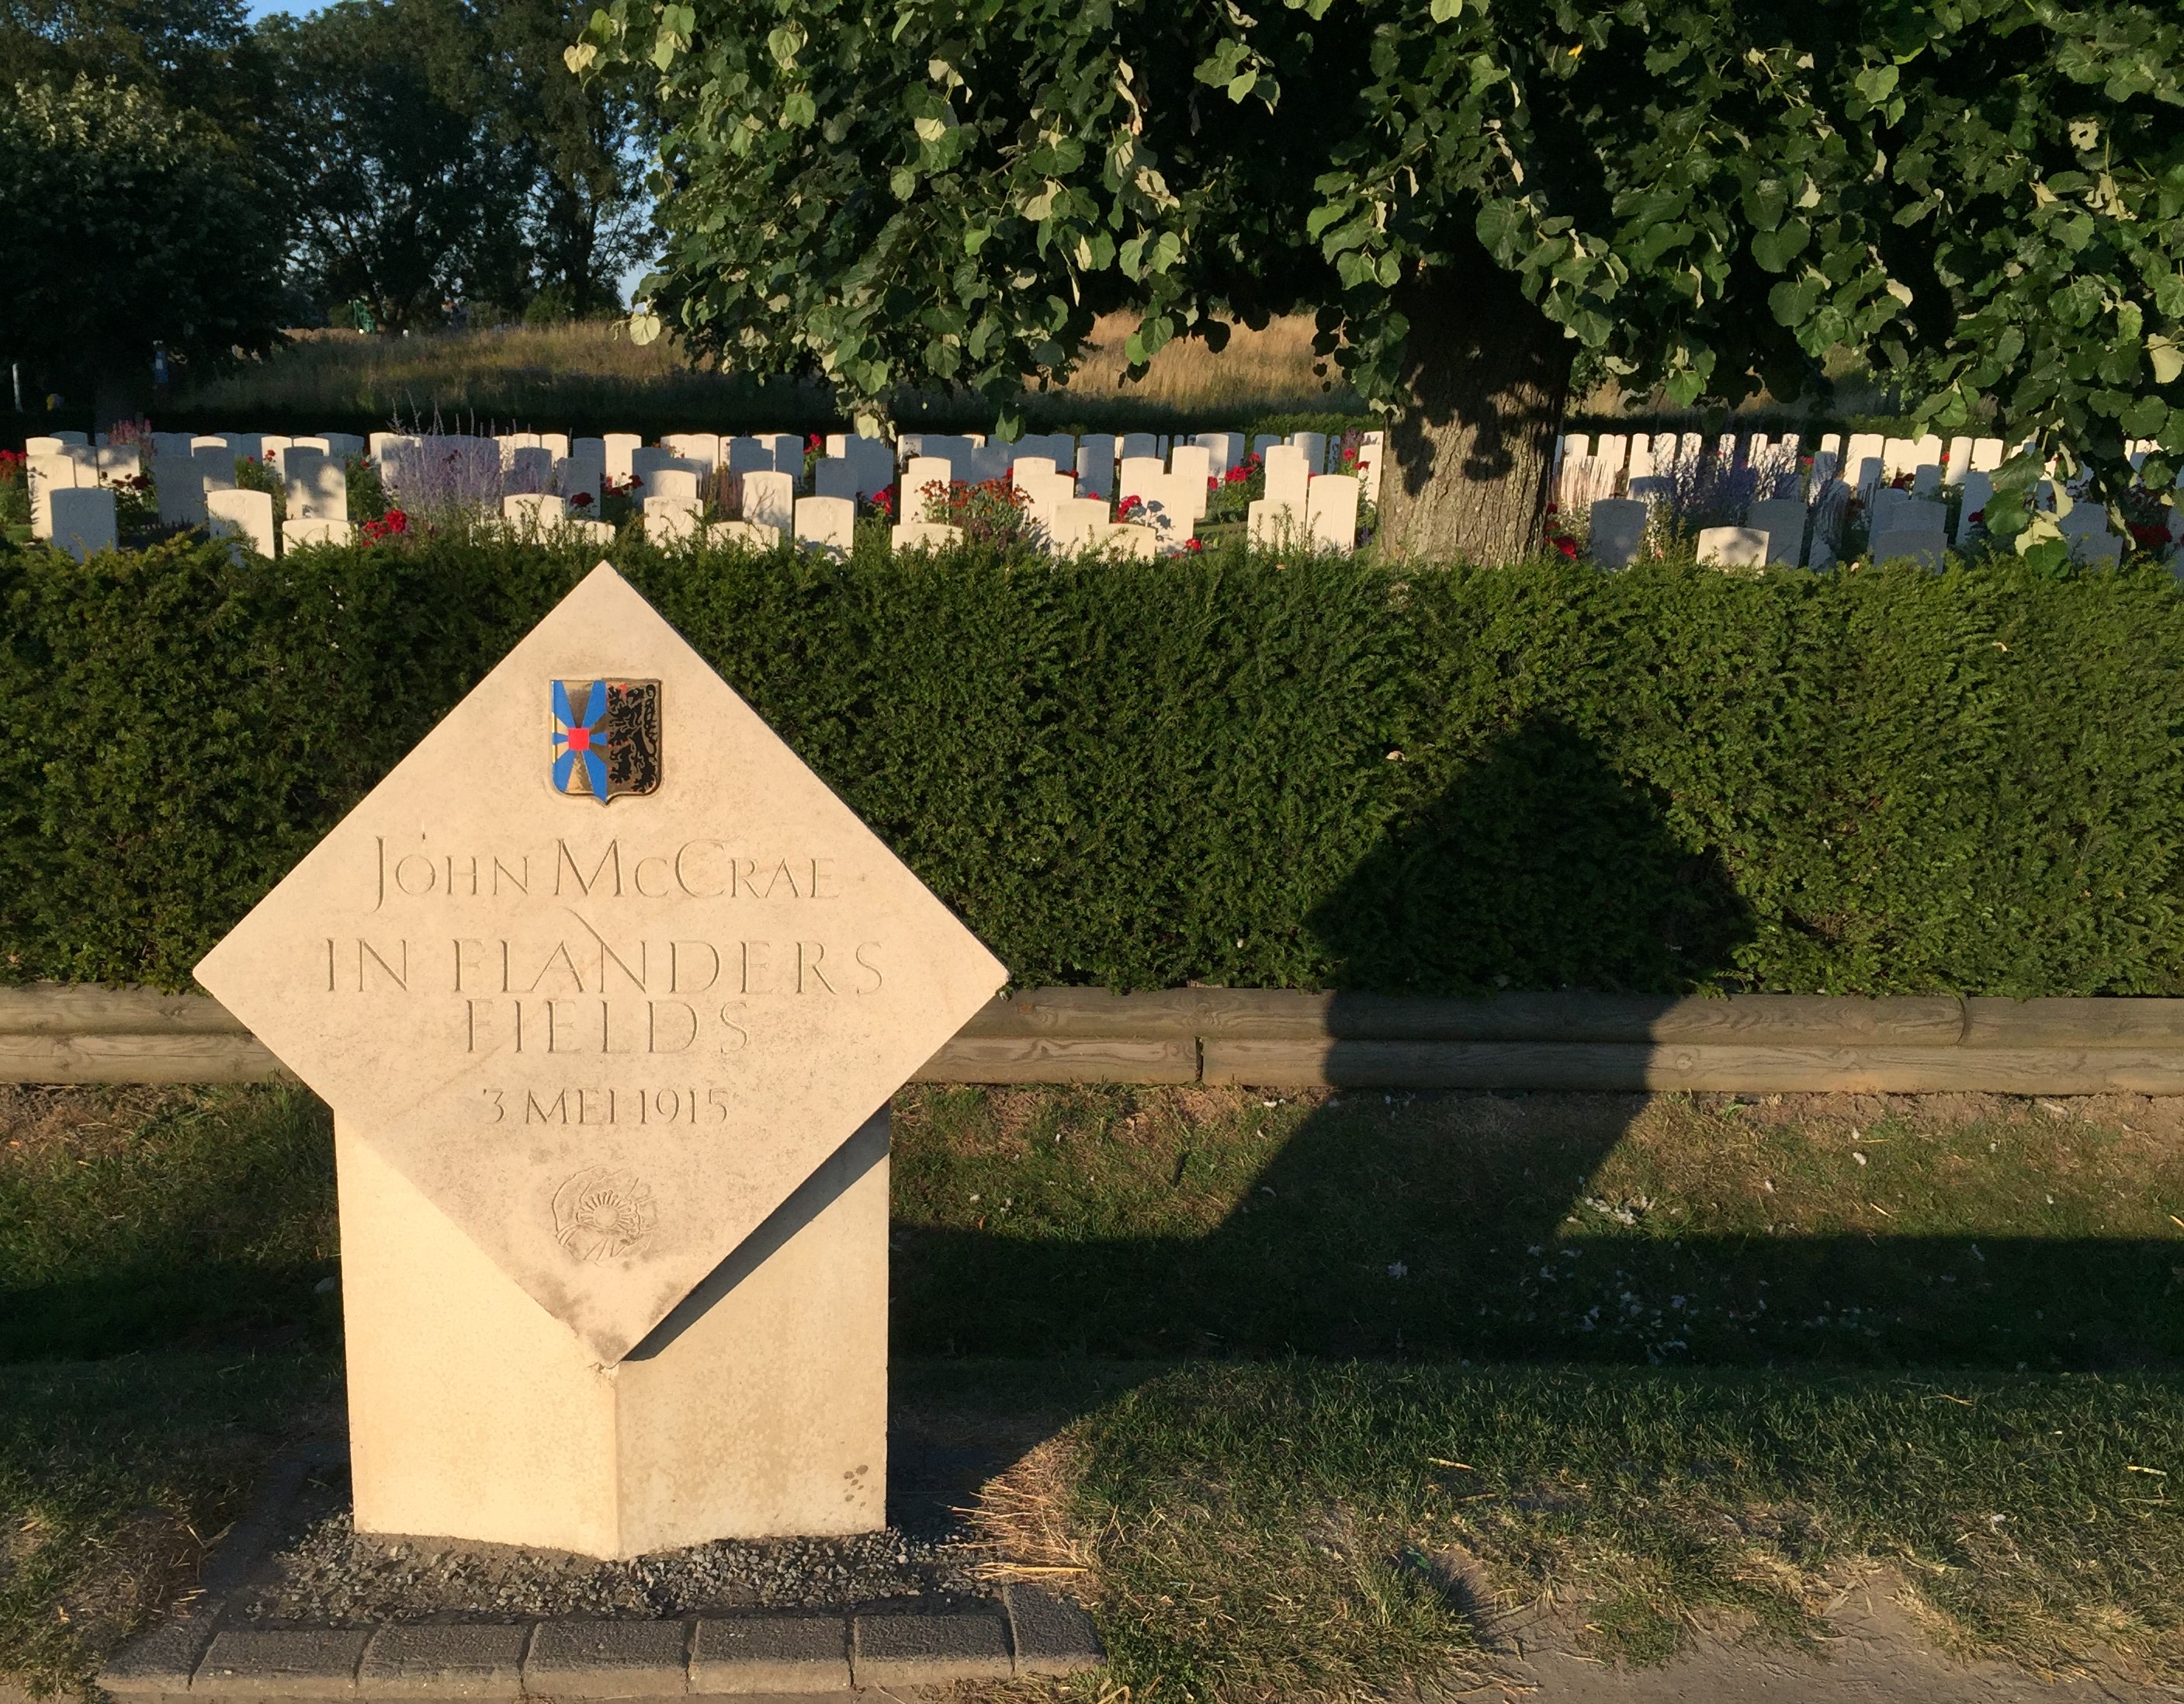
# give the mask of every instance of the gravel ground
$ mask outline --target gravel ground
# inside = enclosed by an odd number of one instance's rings
[[[544,1617],[652,1617],[760,1607],[840,1609],[893,1600],[955,1601],[985,1594],[975,1573],[985,1550],[954,1520],[920,1522],[916,1531],[894,1529],[845,1538],[719,1542],[618,1562],[499,1546],[413,1539],[390,1543],[353,1530],[345,1472],[335,1469],[316,1476],[298,1501],[285,1536],[269,1549],[229,1613],[260,1624],[363,1625],[382,1622],[517,1622]]]

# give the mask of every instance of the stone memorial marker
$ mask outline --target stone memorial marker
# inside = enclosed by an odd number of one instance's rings
[[[719,1538],[867,1531],[884,1524],[887,1098],[994,994],[1007,972],[629,585],[604,563],[552,611],[197,968],[198,979],[335,1109],[355,1524],[361,1531],[461,1538],[624,1556]]]
[[[698,541],[704,522],[701,509],[692,501],[672,496],[655,496],[645,499],[639,508],[644,537],[654,545],[688,544]]]
[[[632,457],[644,442],[638,434],[609,433],[600,439],[607,477],[626,482],[632,475]]]
[[[210,447],[199,446],[192,450],[191,458],[200,468],[207,491],[235,489],[236,455],[226,444],[216,442]]]
[[[502,506],[504,517],[519,534],[534,538],[546,535],[559,528],[566,517],[566,506],[563,498],[556,494],[521,493],[504,495]]]
[[[818,461],[813,467],[813,487],[815,494],[820,497],[847,499],[854,502],[858,494],[857,467],[846,456],[827,455]]]

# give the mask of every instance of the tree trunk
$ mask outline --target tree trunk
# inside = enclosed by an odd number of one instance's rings
[[[1383,470],[1379,500],[1379,539],[1383,554],[1421,561],[1507,564],[1540,546],[1556,439],[1564,411],[1575,344],[1525,299],[1515,277],[1481,254],[1468,266],[1424,275],[1397,290],[1394,304],[1410,322],[1401,376],[1410,402],[1387,432],[1390,462]]]

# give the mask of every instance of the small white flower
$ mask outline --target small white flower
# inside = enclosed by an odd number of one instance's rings
[[[1388,1276],[1392,1279],[1401,1280],[1407,1275],[1408,1268],[1405,1263],[1398,1261],[1390,1265],[1386,1269]]]
[[[1857,1164],[1862,1167],[1865,1166],[1868,1163],[1866,1156],[1860,1153],[1853,1152],[1852,1157]]]

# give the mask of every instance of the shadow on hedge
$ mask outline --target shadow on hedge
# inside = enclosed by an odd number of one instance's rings
[[[1594,741],[1560,721],[1540,717],[1494,736],[1440,797],[1405,818],[1308,919],[1355,986],[1435,991],[1484,986],[1653,992],[1688,992],[1733,967],[1735,949],[1752,938],[1753,918],[1715,850],[1691,850],[1673,834],[1661,799],[1616,769]]]

